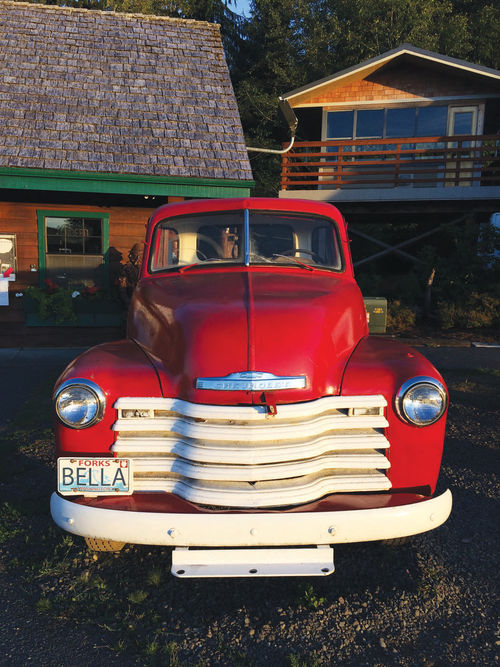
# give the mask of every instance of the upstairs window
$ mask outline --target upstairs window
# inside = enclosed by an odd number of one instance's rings
[[[426,107],[414,107],[344,111],[331,111],[327,113],[327,132],[326,139],[352,139],[439,136],[446,134],[448,106],[428,106]]]

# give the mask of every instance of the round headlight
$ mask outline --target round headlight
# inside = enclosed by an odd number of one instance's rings
[[[441,383],[433,378],[423,376],[413,378],[404,383],[398,393],[396,399],[396,408],[401,418],[418,426],[426,426],[435,422],[442,416],[446,409],[447,403],[447,397],[445,389]]]
[[[75,378],[62,383],[57,389],[54,397],[56,413],[61,422],[70,427],[80,429],[88,427],[96,423],[101,420],[104,413],[105,403],[105,396],[99,386],[90,380]]]

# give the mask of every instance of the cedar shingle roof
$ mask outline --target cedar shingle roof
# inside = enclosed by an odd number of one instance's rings
[[[221,43],[218,26],[209,23],[143,15],[73,9],[0,0],[0,166],[169,176],[250,180],[252,176],[237,107]]]

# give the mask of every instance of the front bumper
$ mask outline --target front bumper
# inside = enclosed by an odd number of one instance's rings
[[[450,514],[452,505],[452,493],[448,490],[439,496],[409,504],[369,509],[358,509],[322,512],[225,514],[205,514],[139,512],[105,509],[77,504],[54,493],[51,498],[51,514],[56,524],[64,530],[82,536],[128,543],[192,547],[251,547],[330,544],[368,541],[397,538],[429,531],[443,524]]]

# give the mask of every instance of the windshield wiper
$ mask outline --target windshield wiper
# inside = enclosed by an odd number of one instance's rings
[[[281,254],[273,254],[272,259],[279,258],[284,258],[288,260],[292,260],[293,261],[304,268],[309,271],[314,271],[314,268],[310,265],[303,262],[294,256]]]
[[[181,273],[191,268],[199,266],[199,263],[192,263],[190,264],[180,265],[172,267],[170,267],[172,271],[172,269]]]
[[[309,271],[315,271],[314,267],[303,262],[299,259],[290,255],[278,254],[273,254],[271,258],[268,258],[258,255],[252,253],[251,260],[259,260],[266,264],[273,264],[276,258],[283,258],[287,260],[290,260]],[[219,258],[205,261],[169,267],[169,271],[174,271],[182,273],[196,267],[200,267],[223,261],[223,259]]]
[[[172,270],[179,271],[177,272],[182,273],[195,267],[203,267],[210,264],[219,262],[223,262],[225,260],[222,258],[213,258],[213,259],[192,263],[182,265],[178,265],[173,267],[168,267]]]

